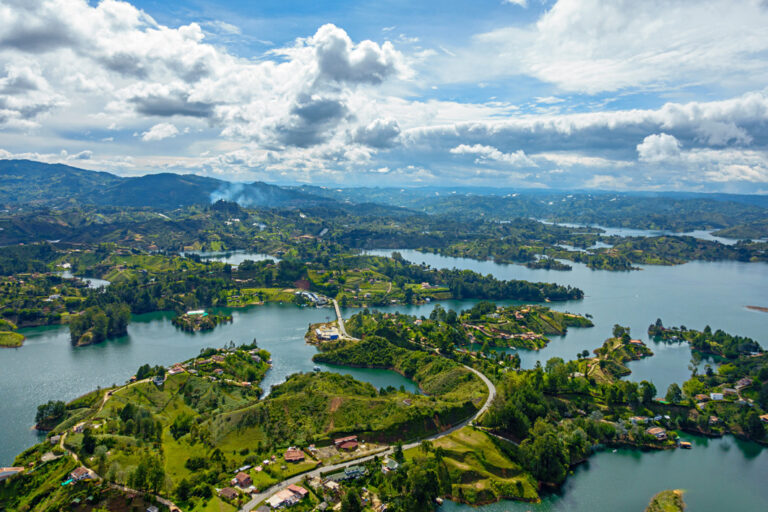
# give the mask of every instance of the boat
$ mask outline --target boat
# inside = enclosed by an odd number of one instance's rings
[[[318,366],[314,366],[313,370],[316,372],[320,372],[321,370],[322,369]]]
[[[692,446],[691,442],[685,441],[680,441],[679,446],[684,449],[691,449],[692,447]]]

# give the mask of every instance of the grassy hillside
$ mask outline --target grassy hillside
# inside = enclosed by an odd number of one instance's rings
[[[538,482],[520,466],[508,458],[497,445],[497,441],[484,432],[466,427],[434,442],[430,453],[425,454],[421,447],[404,451],[406,459],[416,462],[423,457],[433,458],[439,456],[448,468],[451,484],[450,498],[460,501],[475,504],[490,503],[504,498],[519,499],[533,501],[538,499]]]

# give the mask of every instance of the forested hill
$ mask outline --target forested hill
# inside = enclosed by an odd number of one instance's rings
[[[110,173],[86,170],[60,164],[49,164],[25,160],[0,160],[0,204],[54,207],[74,206],[83,204],[125,207],[148,207],[158,209],[169,209],[207,203],[220,199],[235,201],[244,206],[264,207],[308,206],[326,203],[330,200],[299,191],[259,182],[246,184],[236,183],[191,174],[183,175],[171,173],[150,174],[138,177],[120,177]]]

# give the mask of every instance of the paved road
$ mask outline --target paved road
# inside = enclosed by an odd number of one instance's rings
[[[351,464],[358,464],[372,459],[377,456],[391,455],[395,447],[391,447],[374,454],[347,461],[329,466],[322,466],[309,472],[300,474],[278,483],[256,495],[241,508],[241,512],[249,512],[268,497],[292,484],[296,484],[305,478],[319,477],[321,472],[325,473],[335,471],[339,471]],[[495,386],[485,375],[471,367],[464,367],[476,374],[486,385],[489,391],[487,399],[481,408],[470,418],[454,426],[447,430],[433,435],[416,442],[403,445],[403,449],[418,447],[423,440],[433,441],[446,436],[470,424],[482,416],[489,408],[497,393]],[[338,306],[336,306],[338,315]]]
[[[344,339],[355,340],[359,339],[352,337],[347,334],[344,323],[344,320],[341,314],[339,305],[336,299],[332,300],[337,318],[340,336]]]

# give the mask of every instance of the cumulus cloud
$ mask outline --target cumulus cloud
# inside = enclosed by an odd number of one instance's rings
[[[637,151],[640,160],[646,162],[662,162],[679,158],[680,154],[681,143],[674,136],[664,133],[659,134],[653,134],[646,137],[641,144],[637,144]]]
[[[143,141],[157,141],[173,137],[175,137],[179,132],[176,126],[170,123],[160,123],[153,126],[147,131],[143,133],[141,137]]]
[[[384,148],[391,147],[395,142],[401,131],[400,127],[397,121],[393,119],[383,119],[379,118],[367,125],[358,127],[354,132],[352,139],[355,142],[375,148]]]

